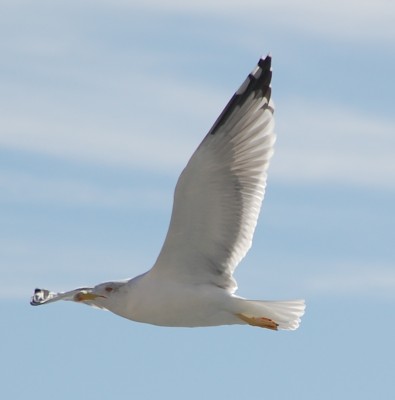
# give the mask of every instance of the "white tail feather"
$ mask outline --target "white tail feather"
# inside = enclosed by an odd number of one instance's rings
[[[300,323],[300,319],[303,315],[305,311],[305,300],[277,301],[268,301],[246,300],[244,302],[245,310],[242,314],[255,318],[267,318],[272,320],[278,324],[278,329],[287,330],[294,330],[298,328]]]

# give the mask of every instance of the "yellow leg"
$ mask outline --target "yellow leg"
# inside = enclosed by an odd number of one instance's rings
[[[278,330],[278,324],[272,320],[268,318],[262,317],[257,318],[255,317],[250,317],[243,314],[236,314],[239,318],[248,324],[252,326],[256,326],[258,327],[265,328],[273,330]]]

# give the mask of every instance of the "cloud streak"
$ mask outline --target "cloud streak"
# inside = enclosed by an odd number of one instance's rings
[[[10,112],[2,117],[2,127],[3,133],[0,137],[0,145],[5,148],[36,153],[80,163],[87,163],[173,174],[179,173],[206,132],[188,128],[188,117],[198,126],[210,126],[204,121],[212,119],[208,109],[202,111],[201,104],[212,107],[211,114],[218,109],[220,94],[194,88],[184,89],[182,96],[176,90],[169,92],[167,86],[156,86],[157,93],[172,104],[171,118],[176,119],[177,112],[181,114],[180,121],[172,121],[163,113],[170,112],[157,104],[158,109],[147,108],[146,112],[156,113],[156,120],[147,127],[140,113],[123,120],[112,120],[101,115],[98,119],[91,115],[68,119],[66,108],[63,115],[48,112],[48,116],[27,114],[21,117]],[[364,115],[352,110],[340,109],[333,105],[313,104],[300,99],[286,103],[281,109],[281,104],[277,104],[278,109],[276,114],[278,138],[275,157],[270,172],[274,179],[285,181],[341,183],[394,189],[395,162],[393,157],[395,122]],[[190,93],[187,114],[181,97]],[[49,110],[53,107],[49,103],[41,105],[41,109]],[[141,103],[146,104],[147,99],[143,99]]]
[[[381,297],[395,299],[395,272],[392,266],[375,265],[365,266],[357,266],[344,264],[334,268],[333,272],[325,275],[314,276],[307,280],[306,285],[309,291],[315,295],[326,296],[345,296],[349,297],[360,296],[376,298]]]
[[[78,207],[93,207],[123,209],[138,209],[142,208],[159,209],[170,207],[169,201],[172,197],[172,193],[164,189],[155,187],[154,182],[150,185],[140,185],[136,182],[123,182],[122,186],[90,179],[65,178],[61,177],[54,178],[26,173],[1,171],[0,176],[0,190],[2,194],[2,201],[15,205],[20,204],[41,205],[50,205]]]
[[[29,24],[14,32],[10,39],[1,43],[9,71],[22,71],[23,80],[4,78],[4,96],[0,121],[0,146],[5,149],[35,153],[79,163],[175,174],[179,173],[244,76],[244,72],[234,88],[220,88],[213,71],[204,85],[194,79],[173,62],[178,52],[167,54],[142,46],[137,54],[115,40],[104,45],[98,38],[92,39],[88,27],[77,18],[73,30],[69,18],[50,18],[43,14],[31,33]],[[390,149],[394,147],[395,120],[390,117],[382,119],[346,105],[341,109],[329,99],[320,103],[306,92],[296,99],[287,92],[277,104],[276,114],[278,142],[270,174],[283,181],[329,182],[393,188],[395,166]],[[140,5],[124,0],[100,0],[92,10],[98,16],[109,10],[118,15],[126,10],[139,13],[190,14],[213,15],[217,18],[239,18],[240,28],[229,33],[228,44],[236,40],[241,43],[251,36],[259,36],[257,19],[277,27],[272,29],[279,36],[283,29],[327,35],[334,40],[343,39],[385,41],[395,36],[394,5],[388,1],[335,1],[319,4],[311,0],[293,1],[213,1],[188,2],[148,0]],[[72,1],[58,3],[53,12],[59,17],[65,9],[72,15],[89,11],[91,6]],[[21,18],[30,10],[30,2],[20,1],[4,3],[10,12]],[[33,5],[38,8],[50,5],[48,1],[38,1]],[[169,67],[156,73],[158,62]],[[49,23],[51,35],[41,27]],[[278,93],[276,85],[273,89],[275,101]]]
[[[238,20],[239,24],[248,24],[262,22],[282,29],[299,31],[343,41],[360,42],[373,41],[390,42],[395,38],[395,27],[393,23],[395,16],[395,6],[391,1],[381,0],[350,0],[344,1],[338,0],[322,3],[311,0],[304,0],[296,2],[291,0],[247,0],[242,2],[238,0],[226,1],[222,0],[214,2],[207,0],[196,2],[182,2],[175,0],[163,2],[159,0],[148,0],[137,7],[126,0],[101,0],[100,3],[106,7],[126,9],[135,8],[150,12],[179,13],[207,15],[214,15],[219,18],[230,17]]]
[[[357,111],[338,107],[332,104],[312,104],[301,99],[295,99],[284,105],[284,109],[278,112],[278,132],[279,140],[277,154],[272,173],[284,181],[328,183],[342,183],[390,189],[394,189],[395,165],[392,150],[395,146],[395,121],[379,119],[373,115],[368,116]]]

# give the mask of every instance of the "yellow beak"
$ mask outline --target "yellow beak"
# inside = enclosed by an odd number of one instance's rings
[[[92,293],[87,293],[79,292],[81,293],[77,293],[74,297],[74,301],[80,302],[83,301],[89,301],[94,300],[99,297],[103,298],[107,298],[105,296],[99,295]]]

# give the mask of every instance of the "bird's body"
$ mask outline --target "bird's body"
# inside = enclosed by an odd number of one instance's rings
[[[238,319],[232,312],[232,307],[227,306],[233,298],[228,292],[223,289],[206,284],[197,285],[191,284],[180,285],[172,280],[165,281],[152,275],[153,274],[149,272],[129,281],[125,286],[119,288],[120,296],[125,300],[110,307],[114,313],[129,319],[141,322],[164,326],[184,326],[189,327],[218,325],[238,323]],[[235,304],[238,299],[234,296]]]
[[[183,326],[188,327],[245,324],[273,329],[296,329],[304,312],[304,300],[278,302],[246,300],[235,295],[237,286],[233,276],[234,270],[250,248],[266,186],[267,170],[275,139],[273,113],[274,108],[270,98],[271,60],[270,56],[260,60],[257,66],[235,94],[191,158],[181,175],[176,186],[172,216],[165,242],[154,266],[146,273],[132,279],[120,282],[107,282],[91,288],[82,288],[62,293],[55,293],[39,289],[35,291],[31,304],[37,305],[60,300],[71,300],[106,309],[131,320],[163,326]]]

